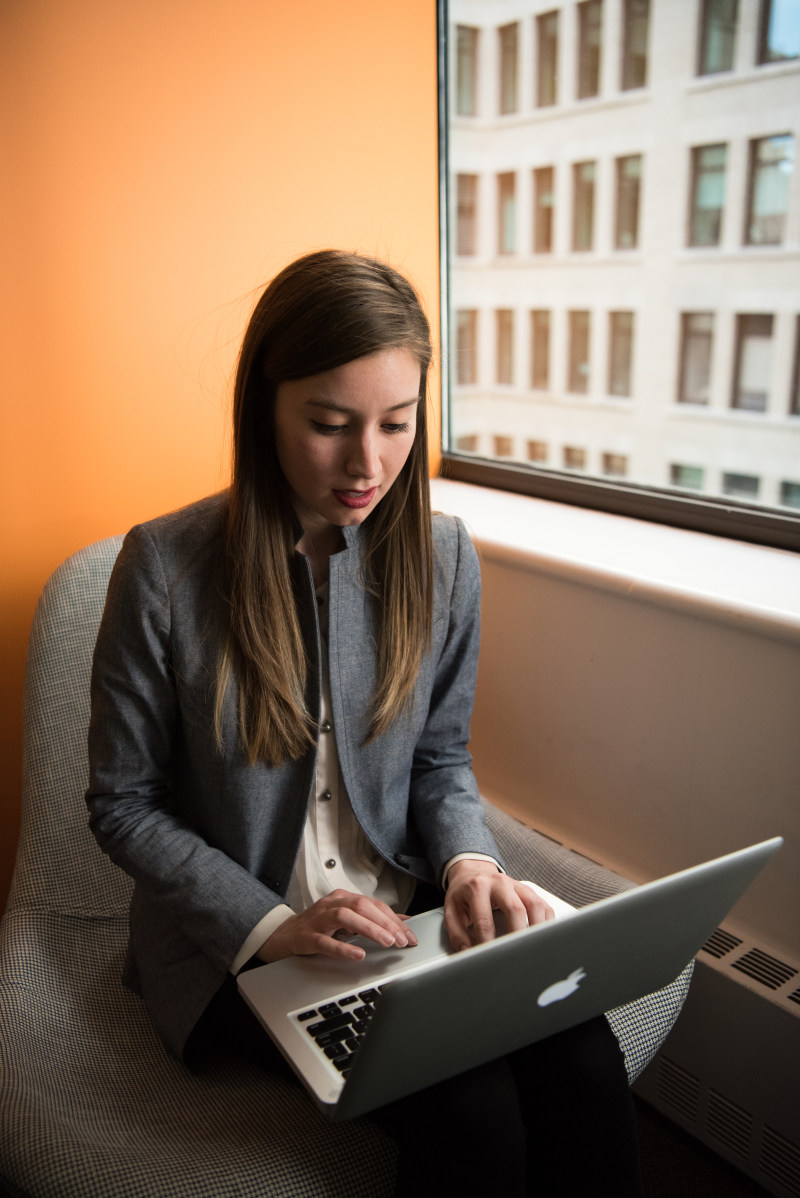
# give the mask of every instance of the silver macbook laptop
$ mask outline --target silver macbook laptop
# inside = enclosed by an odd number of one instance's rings
[[[675,979],[783,842],[779,837],[575,910],[556,900],[557,918],[455,954],[449,948],[440,909],[415,916],[411,922],[420,944],[413,949],[384,949],[360,939],[367,952],[362,962],[340,962],[321,957],[296,957],[247,971],[238,978],[239,991],[321,1108],[335,1120],[356,1116],[659,989]]]

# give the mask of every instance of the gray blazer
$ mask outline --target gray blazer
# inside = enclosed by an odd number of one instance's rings
[[[220,494],[133,529],[126,537],[111,578],[94,659],[89,740],[90,782],[87,794],[91,828],[104,851],[135,880],[125,981],[144,997],[157,1031],[177,1055],[251,930],[271,908],[284,901],[303,830],[315,769],[315,752],[278,768],[249,764],[240,744],[235,687],[229,688],[223,720],[223,745],[217,749],[213,729],[217,654],[225,628],[226,607],[220,579],[225,496]],[[467,747],[474,692],[479,636],[480,578],[476,554],[462,524],[450,516],[433,519],[436,577],[432,651],[424,658],[411,712],[371,745],[364,745],[375,678],[373,600],[359,583],[359,531],[345,528],[346,549],[331,558],[329,652],[332,702],[342,774],[356,816],[370,842],[389,863],[425,882],[438,880],[445,862],[458,851],[499,854],[485,825]],[[317,608],[308,561],[297,553],[293,565],[301,622],[311,662],[307,696],[309,711],[320,710],[320,656]]]

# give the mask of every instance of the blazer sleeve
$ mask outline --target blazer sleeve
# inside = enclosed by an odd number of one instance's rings
[[[468,749],[475,692],[480,636],[481,579],[477,553],[461,520],[451,521],[452,545],[447,546],[454,559],[454,566],[438,575],[437,586],[450,587],[446,635],[437,663],[425,726],[415,748],[410,795],[411,810],[437,878],[450,858],[462,852],[484,853],[503,864],[496,843],[487,828]]]
[[[174,922],[176,927],[220,968],[228,969],[254,926],[283,900],[225,853],[212,846],[175,810],[172,777],[176,748],[182,737],[182,719],[171,659],[171,609],[169,588],[159,553],[148,531],[140,526],[127,535],[111,577],[93,661],[89,737],[90,779],[86,795],[91,829],[101,847]]]

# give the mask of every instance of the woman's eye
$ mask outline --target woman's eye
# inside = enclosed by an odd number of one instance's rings
[[[409,430],[410,426],[408,422],[404,423],[398,424],[386,424],[383,426],[385,431],[390,434],[398,434],[406,432]]]
[[[343,424],[331,424],[315,421],[311,421],[314,430],[324,435],[329,436],[335,435],[345,430],[347,426]]]

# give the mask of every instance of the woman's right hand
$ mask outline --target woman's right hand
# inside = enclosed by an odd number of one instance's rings
[[[418,939],[406,924],[406,916],[397,914],[386,904],[378,900],[340,889],[334,891],[320,899],[301,913],[290,916],[272,933],[256,954],[260,960],[270,963],[292,956],[317,954],[357,962],[365,957],[365,949],[347,942],[347,937],[364,936],[382,947],[415,947]]]

